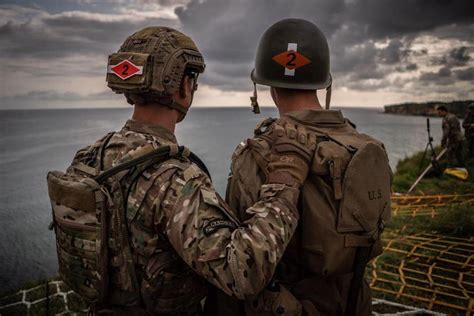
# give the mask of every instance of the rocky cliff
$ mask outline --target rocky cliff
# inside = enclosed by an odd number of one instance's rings
[[[463,101],[442,102],[432,101],[434,102],[419,103],[412,103],[414,102],[400,104],[390,105],[386,105],[384,108],[386,113],[393,114],[406,115],[437,116],[436,107],[439,105],[443,105],[447,107],[450,112],[462,118],[465,114],[467,110],[468,105],[474,102],[474,100],[465,100]]]

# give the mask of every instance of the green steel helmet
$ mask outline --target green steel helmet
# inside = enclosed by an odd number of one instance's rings
[[[330,59],[328,42],[325,36],[319,28],[311,22],[301,19],[292,19],[279,21],[268,28],[263,35],[258,45],[254,68],[251,73],[251,79],[255,83],[273,87],[308,90],[327,89],[331,86],[332,80],[330,73]]]
[[[326,38],[317,26],[308,21],[300,19],[285,19],[274,24],[264,33],[260,41],[257,51],[255,63],[255,67],[251,74],[252,80],[259,84],[275,87],[297,89],[311,90],[316,89],[325,89],[331,84],[329,47]]]
[[[109,55],[106,80],[109,87],[116,93],[125,94],[129,103],[134,104],[140,96],[147,95],[160,100],[164,104],[183,112],[183,107],[171,101],[171,96],[179,89],[184,74],[191,74],[196,77],[205,70],[204,58],[191,38],[175,29],[167,27],[147,27],[128,37],[117,52]]]

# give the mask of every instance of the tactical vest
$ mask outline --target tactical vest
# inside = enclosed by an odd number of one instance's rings
[[[309,176],[301,188],[299,207],[300,215],[299,224],[276,273],[276,279],[283,284],[299,299],[305,297],[315,305],[322,304],[334,305],[348,300],[350,282],[355,272],[358,261],[363,261],[363,268],[370,259],[380,254],[382,250],[380,235],[384,227],[390,220],[391,172],[387,155],[382,143],[365,134],[358,133],[347,119],[343,124],[313,124],[306,122],[299,122],[285,116],[280,121],[289,120],[297,124],[304,124],[306,129],[317,137],[317,144]],[[271,119],[263,122],[255,131],[255,138],[236,151],[234,159],[240,159],[248,169],[239,166],[239,177],[251,179],[258,175],[263,178],[271,143],[269,135],[275,120]],[[241,201],[237,204],[246,205],[255,199],[253,191],[258,192],[258,188],[246,187],[241,195],[236,197],[230,192],[228,199],[236,198]],[[251,163],[244,163],[252,158],[258,165],[258,170],[253,170]],[[336,283],[344,283],[335,293],[333,289]],[[345,305],[338,307],[342,314],[349,307]],[[333,297],[341,292],[344,298]],[[336,309],[331,306],[327,309]]]
[[[89,302],[97,311],[106,309],[115,314],[125,313],[140,314],[157,314],[176,313],[194,315],[201,299],[205,296],[206,288],[204,283],[175,253],[164,234],[155,231],[154,227],[147,227],[142,223],[137,223],[143,233],[130,231],[132,222],[139,220],[136,213],[158,176],[170,176],[177,170],[185,170],[192,160],[206,172],[206,168],[202,162],[185,148],[176,146],[163,146],[155,150],[152,146],[145,146],[129,155],[127,161],[119,161],[115,166],[104,171],[103,164],[105,147],[114,134],[110,133],[74,160],[67,172],[53,171],[48,173],[48,189],[52,207],[60,276],[68,286]],[[148,243],[153,249],[151,254],[146,255],[134,246],[136,239],[142,239],[141,243]],[[139,182],[142,189],[133,197],[133,201],[129,201],[130,189]]]

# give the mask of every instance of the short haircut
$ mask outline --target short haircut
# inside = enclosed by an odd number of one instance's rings
[[[440,105],[436,107],[436,110],[441,111],[448,112],[448,111],[447,107],[443,105]]]

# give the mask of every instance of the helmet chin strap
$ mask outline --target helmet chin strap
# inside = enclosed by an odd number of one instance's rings
[[[330,106],[331,96],[332,89],[332,85],[328,85],[330,86],[327,88],[326,89],[325,109],[328,110],[329,110]]]
[[[160,100],[159,98],[159,103],[166,106],[179,112],[178,122],[182,121],[185,117],[187,113],[188,109],[179,103],[175,101],[171,98],[161,98]]]
[[[254,86],[253,96],[250,97],[252,109],[252,112],[255,114],[260,114],[260,110],[259,105],[257,99],[257,93],[256,84],[257,83],[253,82]]]

